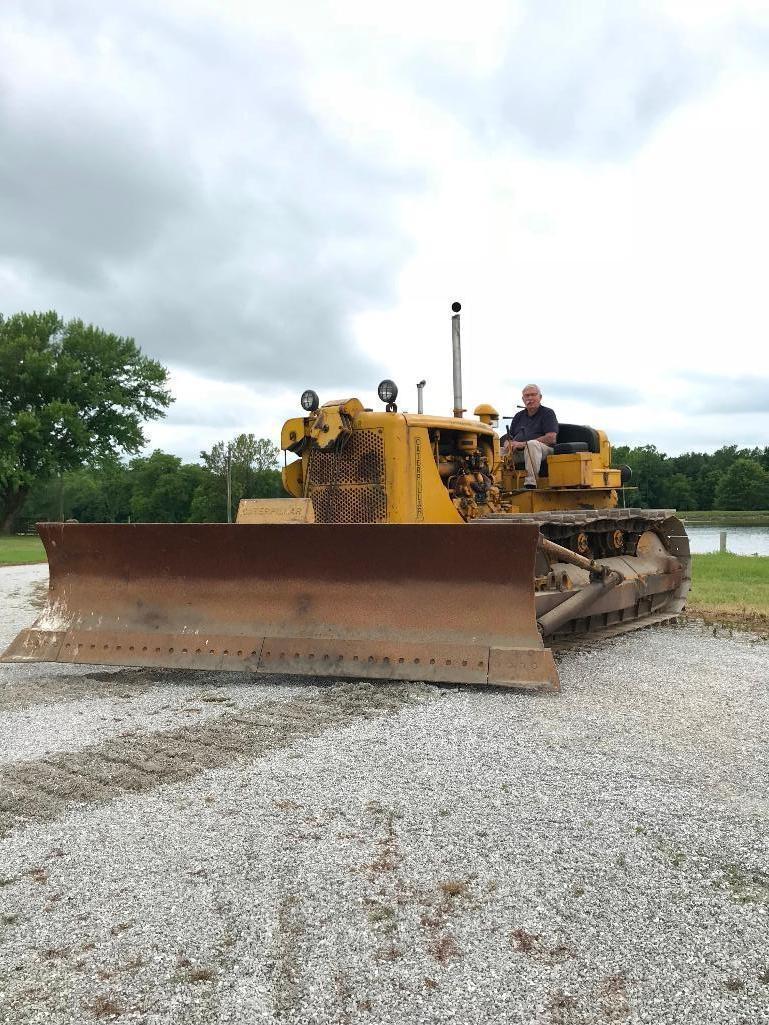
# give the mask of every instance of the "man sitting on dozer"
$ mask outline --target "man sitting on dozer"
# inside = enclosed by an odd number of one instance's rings
[[[558,430],[558,423],[554,411],[541,403],[542,394],[537,384],[527,384],[522,391],[523,407],[512,419],[503,442],[502,450],[503,454],[522,450],[526,472],[524,486],[527,490],[536,488],[536,480],[543,458],[552,454]]]

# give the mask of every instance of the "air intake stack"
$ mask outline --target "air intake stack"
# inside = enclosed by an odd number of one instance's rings
[[[452,341],[454,405],[453,414],[455,418],[461,418],[465,411],[462,402],[461,348],[460,339],[460,316],[461,304],[456,300],[451,307],[453,312],[452,319]]]

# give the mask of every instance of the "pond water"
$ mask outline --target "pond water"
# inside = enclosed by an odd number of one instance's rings
[[[726,551],[741,555],[756,555],[769,556],[769,526],[727,526],[686,524],[686,530],[690,540],[691,553],[705,553],[719,550],[719,536],[722,531],[726,532]]]

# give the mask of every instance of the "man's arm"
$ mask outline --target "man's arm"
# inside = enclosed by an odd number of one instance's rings
[[[547,410],[546,414],[543,418],[542,426],[546,429],[542,436],[538,437],[536,440],[549,447],[553,447],[556,443],[558,428],[557,418],[552,410]]]

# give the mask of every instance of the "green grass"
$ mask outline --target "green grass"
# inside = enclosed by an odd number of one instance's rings
[[[695,611],[699,607],[724,607],[736,612],[741,610],[762,614],[769,614],[769,557],[735,555],[730,553],[693,554],[692,587],[689,598],[689,604]]]
[[[680,511],[676,514],[688,523],[695,525],[734,526],[769,526],[769,511],[765,510],[749,511],[734,511],[700,510],[698,511]]]
[[[46,555],[41,540],[36,536],[2,536],[0,540],[0,566],[7,565],[18,565],[28,563],[46,562]]]

